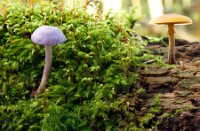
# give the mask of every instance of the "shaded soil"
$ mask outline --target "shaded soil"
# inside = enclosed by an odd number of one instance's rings
[[[175,117],[164,119],[163,124],[159,125],[159,130],[168,131],[200,131],[200,42],[189,42],[184,40],[176,39],[176,45],[175,52],[177,63],[174,67],[170,67],[148,66],[147,68],[140,71],[141,81],[141,85],[146,88],[148,92],[145,95],[145,100],[144,104],[142,108],[148,108],[154,99],[155,94],[160,94],[160,101],[163,112],[174,113],[180,110],[180,113]],[[159,55],[163,57],[164,61],[168,60],[167,59],[167,55],[168,51],[166,45],[168,43],[168,39],[164,38],[162,42],[155,42],[149,43],[148,47],[155,55]]]

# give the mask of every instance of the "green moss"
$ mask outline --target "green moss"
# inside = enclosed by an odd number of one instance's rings
[[[130,111],[129,107],[126,103],[126,94],[131,93],[137,96],[136,92],[140,93],[145,91],[138,90],[137,81],[138,80],[137,69],[145,65],[143,62],[154,56],[147,54],[144,47],[146,43],[134,37],[129,36],[127,32],[129,29],[123,23],[119,23],[117,19],[109,15],[95,17],[89,14],[80,8],[72,9],[67,8],[62,12],[60,8],[50,3],[39,5],[32,10],[25,5],[13,4],[9,3],[7,10],[8,13],[5,20],[0,19],[0,24],[2,22],[0,46],[0,121],[0,130],[68,130],[103,130],[132,129],[136,128],[136,120],[135,113]],[[66,42],[57,46],[53,47],[53,61],[50,78],[47,84],[47,89],[45,93],[35,99],[30,98],[31,90],[36,90],[41,78],[44,62],[44,48],[31,42],[30,38],[33,31],[39,26],[44,24],[57,26],[63,31],[67,38]]]

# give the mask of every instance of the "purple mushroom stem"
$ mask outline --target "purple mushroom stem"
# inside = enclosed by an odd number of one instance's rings
[[[52,62],[52,46],[55,45],[62,43],[66,41],[66,38],[60,29],[56,28],[58,27],[49,26],[43,25],[45,26],[41,26],[34,31],[31,37],[32,41],[40,45],[44,45],[45,47],[45,63],[42,78],[41,82],[36,92],[34,92],[34,95],[37,95],[43,93],[45,91],[47,82],[50,74],[50,70]]]
[[[51,65],[52,63],[52,47],[50,46],[45,46],[45,64],[44,68],[41,82],[36,92],[36,94],[40,94],[45,91],[46,84],[49,77]]]

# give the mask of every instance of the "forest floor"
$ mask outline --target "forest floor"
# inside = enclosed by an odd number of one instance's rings
[[[160,128],[161,130],[179,131],[177,130],[186,131],[200,131],[200,42],[190,42],[180,39],[176,39],[176,44],[175,53],[177,64],[173,67],[149,66],[144,70],[140,70],[141,82],[142,86],[148,89],[148,91],[145,96],[145,101],[142,108],[148,108],[154,99],[155,95],[160,94],[160,104],[163,112],[172,113],[180,111],[180,114],[175,117],[164,120],[164,121]],[[168,50],[166,46],[167,45],[162,43],[168,43],[168,39],[164,37],[163,42],[149,42],[148,47],[155,55],[159,55],[163,56],[164,61],[167,61],[167,56]]]

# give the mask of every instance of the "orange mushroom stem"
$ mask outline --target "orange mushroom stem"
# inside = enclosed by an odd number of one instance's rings
[[[168,55],[168,63],[171,64],[175,64],[176,63],[175,58],[175,45],[174,32],[175,34],[174,28],[174,24],[168,24],[168,30],[169,40]]]
[[[159,17],[155,19],[150,21],[150,24],[164,24],[168,25],[168,31],[169,39],[168,56],[168,64],[176,64],[175,55],[175,41],[174,36],[175,30],[174,32],[174,27],[175,23],[177,25],[185,25],[192,24],[192,20],[189,18],[188,17],[177,14],[164,14],[164,15]]]

